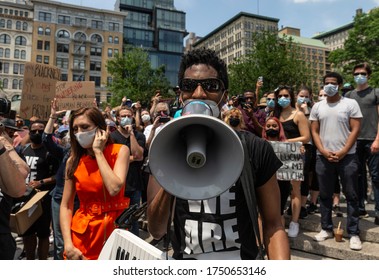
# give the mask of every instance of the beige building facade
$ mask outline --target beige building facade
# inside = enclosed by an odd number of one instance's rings
[[[58,66],[61,70],[62,75],[60,80],[67,81],[95,81],[96,98],[98,103],[109,102],[111,94],[107,89],[107,85],[111,82],[111,78],[107,71],[106,66],[107,61],[115,57],[118,53],[122,54],[124,13],[72,5],[65,4],[58,2],[42,0],[32,0],[34,7],[33,39],[31,61],[41,63]]]
[[[0,78],[4,92],[8,99],[12,100],[16,100],[20,99],[23,83],[23,76],[26,62],[30,61],[32,52],[33,8],[27,1],[11,0],[7,1],[0,1]]]

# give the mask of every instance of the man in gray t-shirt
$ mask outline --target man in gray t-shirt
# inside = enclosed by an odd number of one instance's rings
[[[341,75],[332,71],[323,77],[324,90],[327,95],[327,99],[319,102],[313,106],[310,117],[313,140],[317,148],[316,172],[319,183],[321,223],[322,229],[314,238],[317,241],[323,241],[333,236],[332,208],[334,185],[339,177],[347,203],[347,232],[350,239],[350,248],[353,250],[361,250],[362,246],[359,236],[359,218],[358,197],[357,193],[358,189],[358,172],[359,164],[355,153],[356,141],[359,133],[362,116],[358,103],[354,100],[342,97],[338,93],[338,89],[342,87],[343,80]]]
[[[360,217],[368,217],[368,213],[365,209],[365,201],[367,198],[367,173],[366,166],[367,164],[371,177],[372,185],[372,189],[374,193],[375,201],[375,224],[379,225],[379,128],[379,88],[371,88],[368,84],[371,74],[371,68],[366,62],[355,66],[353,70],[354,79],[357,86],[355,90],[346,93],[346,97],[351,98],[357,101],[362,111],[363,116],[361,129],[358,136],[356,153],[360,163],[359,179],[358,187],[359,205]]]

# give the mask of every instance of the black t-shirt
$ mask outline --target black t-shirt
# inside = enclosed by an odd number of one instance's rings
[[[239,179],[229,190],[217,197],[208,200],[194,201],[190,201],[177,198],[175,206],[173,244],[175,258],[180,258],[186,254],[198,254],[210,252],[223,252],[236,250],[240,249],[240,255],[241,259],[255,259],[258,251],[250,216],[244,196],[244,192]],[[258,188],[265,184],[275,173],[282,164],[276,156],[270,143],[256,136],[249,132],[242,132],[245,134],[247,145],[250,151],[255,187]],[[222,174],[210,174],[210,176],[222,176]]]
[[[28,176],[26,179],[26,183],[29,183],[31,181],[38,181],[55,175],[59,166],[59,161],[55,158],[47,151],[46,147],[42,145],[40,148],[34,149],[29,145],[22,150],[22,156],[24,157],[26,162],[30,169]],[[52,190],[56,183],[45,183],[38,189],[42,191],[48,190]]]
[[[134,161],[130,163],[128,172],[126,180],[126,193],[144,189],[142,187],[141,168],[144,161]],[[111,133],[111,137],[114,143],[126,145],[130,148],[130,137],[124,137],[117,129]],[[134,129],[134,134],[139,145],[145,149],[145,135],[135,130]]]

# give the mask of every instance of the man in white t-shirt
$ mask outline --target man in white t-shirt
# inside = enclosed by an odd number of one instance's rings
[[[358,103],[354,100],[340,96],[338,93],[343,83],[343,77],[334,71],[325,75],[323,79],[324,86],[324,90],[327,95],[326,99],[316,103],[312,109],[310,117],[313,140],[317,148],[316,171],[319,183],[320,195],[320,202],[321,222],[322,230],[313,238],[317,241],[322,241],[333,237],[332,204],[333,200],[334,183],[339,177],[347,203],[347,232],[350,239],[350,248],[354,250],[361,250],[362,246],[359,236],[358,181],[358,171],[359,165],[357,157],[355,154],[356,146],[356,140],[358,136],[361,124],[362,114]]]

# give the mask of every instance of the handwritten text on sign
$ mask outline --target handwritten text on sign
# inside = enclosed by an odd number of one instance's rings
[[[304,179],[303,170],[304,166],[303,157],[300,151],[300,147],[302,146],[302,142],[294,142],[290,143],[288,142],[284,142],[270,141],[274,151],[283,164],[281,168],[277,172],[277,180],[287,181],[292,180],[303,181]]]
[[[60,78],[61,73],[59,68],[52,66],[38,63],[28,62],[25,66],[24,78],[20,108],[20,114],[22,118],[28,119],[33,116],[46,121],[49,118],[51,101],[55,95],[55,89],[56,83]]]
[[[87,81],[65,82],[61,81],[56,83],[56,93],[55,97],[57,98],[59,110],[72,110],[84,107],[94,107],[93,103],[95,98],[95,83],[92,81]]]

